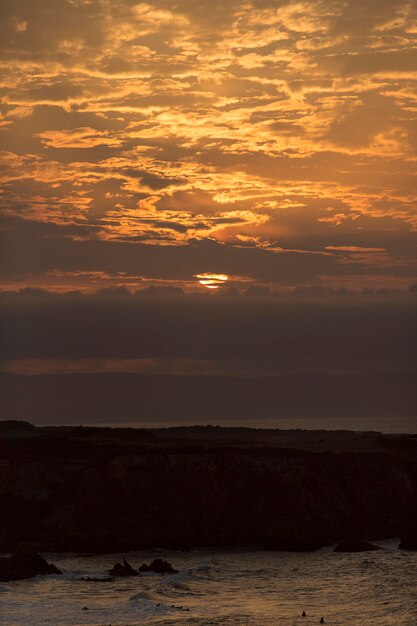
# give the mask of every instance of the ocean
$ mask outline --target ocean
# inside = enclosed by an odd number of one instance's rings
[[[359,432],[374,431],[386,434],[417,434],[417,416],[413,416],[379,417],[325,417],[321,418],[281,417],[266,419],[249,419],[245,420],[221,419],[206,422],[185,420],[162,420],[152,421],[146,420],[131,422],[112,422],[88,423],[89,426],[124,428],[164,428],[185,426],[210,424],[227,427],[237,427],[290,430],[294,429],[309,430],[347,430]]]
[[[417,553],[398,549],[398,540],[376,542],[385,549],[375,552],[348,554],[336,553],[329,547],[310,553],[208,550],[187,552],[159,551],[104,555],[49,554],[45,556],[65,572],[60,576],[37,577],[30,580],[0,584],[0,623],[9,626],[136,626],[146,624],[162,626],[234,626],[308,626],[318,624],[322,615],[327,625],[337,626],[414,626],[417,622],[417,602],[416,587]],[[107,570],[124,557],[135,567],[156,557],[168,559],[179,572],[172,575],[145,574],[141,577],[118,579],[108,582],[86,582],[78,580],[83,576],[105,577]],[[302,618],[303,609],[308,616]]]

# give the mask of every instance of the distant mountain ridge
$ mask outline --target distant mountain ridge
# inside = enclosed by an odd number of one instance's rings
[[[27,420],[36,423],[73,423],[115,421],[176,420],[188,420],[192,423],[213,423],[217,420],[261,419],[285,417],[336,417],[417,416],[417,373],[342,375],[318,374],[299,374],[260,378],[243,378],[223,376],[196,376],[148,375],[120,373],[36,375],[32,376],[2,373],[0,377],[0,419]]]

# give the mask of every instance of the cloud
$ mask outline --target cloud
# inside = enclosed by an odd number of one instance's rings
[[[122,142],[119,138],[113,137],[106,131],[98,131],[88,128],[79,128],[71,130],[57,131],[45,131],[38,135],[42,143],[45,147],[62,148],[88,148],[105,145],[110,146],[119,146]]]
[[[124,290],[109,290],[86,296],[78,294],[60,295],[25,290],[19,293],[3,293],[0,297],[0,320],[4,335],[0,355],[10,369],[12,360],[30,366],[29,359],[46,359],[45,366],[50,368],[55,359],[57,369],[78,360],[78,369],[82,369],[81,361],[86,359],[85,369],[91,368],[93,359],[98,360],[95,367],[105,368],[104,359],[116,360],[115,370],[122,368],[125,358],[127,370],[140,366],[133,360],[154,359],[155,371],[164,371],[170,361],[174,371],[176,362],[180,371],[186,371],[193,361],[199,361],[201,371],[223,371],[262,375],[286,371],[333,371],[348,372],[413,370],[415,366],[416,331],[415,320],[417,302],[413,294],[357,296],[316,289],[307,294],[301,290],[287,296],[267,295],[249,298],[242,296],[185,294],[171,290],[149,291],[130,293]]]
[[[329,250],[345,252],[356,253],[368,253],[366,252],[375,253],[384,252],[387,250],[384,248],[369,247],[353,246],[326,246],[326,249]]]
[[[301,291],[284,297],[251,292],[252,297],[220,295],[188,295],[172,290],[144,290],[134,294],[121,290],[106,290],[86,297],[76,293],[59,295],[26,289],[19,293],[3,293],[0,297],[0,320],[4,335],[0,357],[2,371],[30,373],[35,366],[38,372],[126,371],[148,373],[223,373],[254,376],[303,371],[331,372],[410,371],[415,368],[415,318],[417,302],[413,294],[391,295],[353,296],[321,289]]]
[[[1,81],[3,101],[0,122],[2,157],[0,212],[9,220],[2,284],[26,280],[61,289],[69,286],[95,289],[100,272],[107,285],[110,276],[125,272],[133,283],[149,279],[181,282],[196,273],[213,272],[290,285],[337,279],[361,287],[361,278],[382,286],[411,284],[415,271],[410,240],[417,230],[415,152],[415,5],[408,0],[288,1],[256,0],[243,4],[235,0],[154,2],[79,0],[7,0],[3,3]],[[386,248],[386,254],[373,255],[373,265],[346,250],[331,249],[330,245]],[[43,223],[47,234],[52,224],[66,229],[58,237],[38,234]],[[22,238],[21,219],[29,226]]]
[[[181,244],[163,234],[175,228],[175,222],[159,225],[159,232],[156,215],[145,239],[128,237],[108,240],[95,236],[98,225],[92,225],[80,218],[79,223],[55,224],[12,219],[4,220],[0,235],[1,250],[0,279],[3,288],[26,286],[43,287],[62,290],[75,289],[91,290],[99,287],[126,284],[136,288],[144,281],[192,289],[197,285],[196,275],[206,273],[227,274],[234,283],[242,283],[246,287],[248,282],[268,285],[274,289],[286,288],[318,282],[332,285],[345,283],[354,288],[382,286],[387,287],[407,287],[415,281],[416,263],[414,251],[415,235],[405,236],[403,232],[375,232],[372,247],[386,248],[386,252],[351,250],[352,245],[362,249],[369,238],[361,229],[354,235],[350,232],[336,234],[318,231],[315,235],[293,236],[287,249],[272,241],[241,238],[220,242],[214,238],[196,237]],[[327,249],[330,245],[348,249]],[[216,215],[213,224],[218,226]]]

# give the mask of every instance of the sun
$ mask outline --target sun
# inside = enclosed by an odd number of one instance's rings
[[[215,290],[222,286],[226,283],[229,278],[227,274],[204,273],[196,275],[196,277],[201,285],[209,289]]]

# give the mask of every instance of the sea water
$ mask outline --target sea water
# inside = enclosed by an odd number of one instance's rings
[[[315,417],[278,417],[266,419],[253,419],[239,420],[217,418],[211,421],[207,419],[202,423],[195,419],[192,425],[204,425],[208,424],[229,427],[237,427],[291,430],[295,429],[308,430],[348,430],[357,432],[372,431],[387,434],[417,434],[417,416],[354,417],[325,417],[321,418]],[[159,420],[157,421],[139,420],[132,422],[104,422],[87,424],[91,426],[122,428],[165,428],[183,426],[190,426],[190,419]],[[47,424],[54,426],[55,424]]]
[[[62,570],[64,575],[42,577],[16,582],[0,583],[0,623],[9,626],[110,626],[135,626],[145,624],[164,626],[252,625],[257,626],[308,626],[318,623],[323,615],[326,624],[334,626],[415,626],[417,622],[417,598],[416,589],[417,553],[399,550],[397,540],[378,543],[385,549],[374,552],[349,554],[335,553],[331,546],[312,553],[298,553],[247,551],[216,551],[212,550],[185,552],[159,551],[94,556],[69,554],[44,554]],[[109,569],[124,557],[135,567],[158,556],[169,560],[179,573],[171,575],[146,574],[136,578],[115,579],[110,582],[87,582],[78,580],[84,576],[105,578]]]

